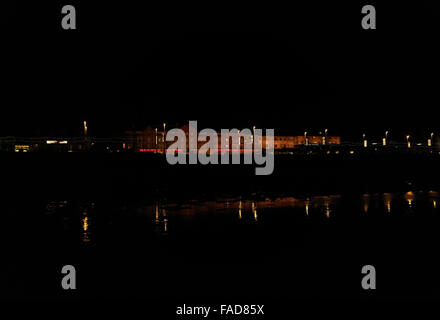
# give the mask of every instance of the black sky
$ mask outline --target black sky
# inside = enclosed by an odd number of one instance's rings
[[[150,123],[183,123],[189,120],[198,120],[203,127],[266,127],[293,134],[327,128],[336,134],[355,137],[365,131],[372,135],[391,129],[397,137],[405,132],[422,133],[440,129],[435,113],[438,108],[440,57],[438,45],[440,19],[435,7],[419,2],[376,3],[378,30],[366,31],[361,28],[361,6],[375,2],[357,2],[280,6],[263,5],[225,6],[218,4],[157,7],[124,2],[20,3],[4,4],[1,25],[1,74],[2,80],[0,102],[2,109],[0,135],[78,135],[82,119],[88,120],[91,135],[116,135],[128,128],[141,128]],[[61,7],[65,4],[75,4],[78,16],[78,30],[61,30]]]

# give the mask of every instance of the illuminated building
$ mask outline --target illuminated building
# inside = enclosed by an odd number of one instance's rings
[[[14,150],[16,152],[28,152],[30,150],[30,146],[28,145],[15,145]]]
[[[160,130],[154,129],[150,127],[144,130],[130,131],[125,132],[127,140],[126,146],[127,150],[132,150],[138,152],[154,152],[163,153],[164,149],[168,148],[173,142],[169,142],[165,141],[166,132],[159,126]],[[338,136],[317,136],[303,135],[301,136],[274,136],[274,150],[279,150],[294,149],[305,145],[310,146],[333,145],[337,145],[341,144],[341,138]],[[242,136],[240,140],[240,148],[241,152],[252,151],[252,147],[248,148],[244,146],[253,145],[254,139],[258,139],[258,142],[262,141],[263,149],[266,144],[266,140],[265,136],[255,137],[253,133],[247,134],[240,133]],[[187,150],[189,150],[189,125],[185,125],[180,128],[186,133],[186,138]],[[218,140],[219,152],[221,152],[220,147],[222,144],[222,139],[226,139],[218,132]],[[197,141],[197,147],[198,149],[206,143],[206,141]],[[229,150],[233,149],[230,142],[230,146]],[[200,133],[197,134],[200,138]]]

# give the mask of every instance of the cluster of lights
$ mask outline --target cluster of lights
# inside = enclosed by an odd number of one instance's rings
[[[389,131],[385,131],[385,136],[382,140],[383,147],[384,145],[385,147],[388,143],[388,137]],[[428,147],[431,147],[432,145],[434,134],[432,131],[430,134],[430,138],[428,138],[427,143]],[[365,147],[369,146],[366,138],[366,135],[365,133],[362,135],[363,145]],[[410,139],[411,137],[410,135],[406,135],[406,140],[408,148],[411,148],[411,143]],[[378,143],[373,143],[373,145],[376,144]],[[421,145],[421,143],[417,144],[420,145]]]

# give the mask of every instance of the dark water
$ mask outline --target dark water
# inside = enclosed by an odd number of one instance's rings
[[[378,282],[374,297],[438,297],[439,291],[437,252],[440,241],[438,230],[440,226],[440,194],[434,190],[409,192],[367,194],[337,194],[296,197],[292,196],[268,197],[262,194],[171,203],[164,201],[125,201],[118,198],[81,201],[67,200],[4,202],[2,217],[2,297],[30,298],[135,297],[273,297],[322,298],[371,298],[371,294],[360,289],[361,267],[369,263],[377,268]],[[67,264],[75,265],[78,276],[78,291],[68,293],[60,289],[61,267]]]

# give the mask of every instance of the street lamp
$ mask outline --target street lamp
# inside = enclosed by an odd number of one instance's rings
[[[430,139],[428,139],[428,146],[431,147],[432,145],[432,143],[434,134],[433,131],[430,135]]]
[[[158,138],[157,134],[158,130],[159,129],[155,128],[155,152],[157,153],[158,142]]]
[[[166,143],[165,139],[166,133],[166,124],[164,121],[163,126],[163,153],[165,153]]]
[[[406,136],[408,148],[412,147],[411,146],[410,141],[409,142],[410,135],[408,135]]]
[[[367,143],[366,136],[364,132],[363,137],[363,144],[364,148],[366,148],[368,144]]]
[[[388,135],[389,131],[385,131],[385,138],[383,140],[383,145],[386,146],[387,142]]]
[[[327,135],[328,129],[325,129],[324,132],[324,145],[326,145],[327,141]]]

